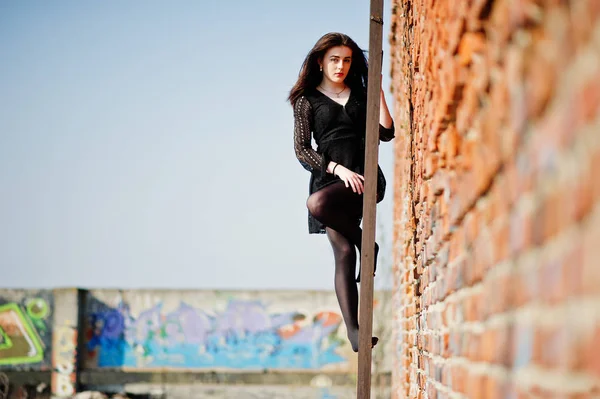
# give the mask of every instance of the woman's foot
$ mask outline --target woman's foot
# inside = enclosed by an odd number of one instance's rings
[[[373,276],[375,276],[377,267],[377,261],[379,249],[379,247],[377,243],[375,243],[374,254],[374,263]],[[360,281],[361,269],[361,265],[359,265],[358,275],[356,279],[356,282],[359,283]]]
[[[348,333],[348,338],[351,344],[352,348],[354,352],[358,352],[359,337],[359,333],[358,329],[354,330],[349,330]],[[372,344],[371,348],[373,348],[378,342],[378,337],[372,337]]]

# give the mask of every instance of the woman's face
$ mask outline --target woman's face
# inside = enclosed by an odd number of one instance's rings
[[[333,83],[343,83],[350,69],[352,61],[352,50],[346,46],[337,46],[329,49],[325,54],[323,58],[319,63],[323,70],[323,75],[325,79],[329,80]]]

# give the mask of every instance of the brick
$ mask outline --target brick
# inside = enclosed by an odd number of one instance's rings
[[[590,160],[590,164],[589,171],[595,171],[600,170],[600,146],[598,146],[592,150]],[[592,195],[595,202],[600,200],[600,179],[595,178],[588,181],[587,183],[592,186]]]
[[[482,398],[484,394],[485,375],[471,373],[468,377],[466,387],[466,391],[465,393],[468,398]]]
[[[571,246],[564,254],[561,261],[563,265],[563,277],[565,294],[566,298],[578,297],[584,294],[583,276],[584,266],[583,256],[584,256],[583,244],[581,241],[581,236],[578,234],[572,237]]]
[[[585,363],[584,368],[598,378],[600,378],[600,358],[597,353],[597,348],[600,348],[600,325],[595,330],[589,343],[589,347],[596,349],[596,350],[592,351],[585,351]]]
[[[490,399],[501,399],[505,397],[504,390],[504,384],[498,381],[496,377],[490,376],[485,376],[484,379],[482,389],[482,397]]]
[[[600,252],[598,243],[600,242],[600,223],[597,222],[600,218],[597,214],[594,219],[590,219],[582,226],[582,252],[581,256],[582,262],[582,273],[581,290],[583,295],[597,295],[600,287]]]
[[[477,211],[473,209],[465,216],[464,223],[466,234],[466,239],[467,243],[472,243],[479,234],[479,215]]]
[[[576,127],[580,127],[587,123],[591,123],[600,111],[600,71],[597,71],[595,76],[584,84],[581,88],[579,93],[577,93],[577,106],[574,111],[576,114]]]
[[[567,295],[567,283],[564,278],[567,273],[567,263],[563,263],[562,259],[553,258],[548,260],[540,267],[539,272],[538,279],[541,285],[544,289],[540,292],[541,299],[551,304],[556,304],[566,299]]]
[[[438,153],[430,153],[426,158],[425,175],[423,176],[427,179],[431,178],[434,175],[438,168],[438,166],[440,162],[440,157]]]
[[[509,106],[506,124],[506,134],[504,134],[502,143],[504,159],[509,159],[512,153],[517,150],[524,134],[528,115],[528,110],[526,105],[527,95],[527,91],[523,83],[524,76],[524,64],[525,54],[517,45],[511,45],[506,50],[504,71],[507,84],[509,91]]]
[[[458,133],[463,137],[466,135],[472,124],[479,107],[479,100],[478,91],[475,85],[473,85],[469,80],[463,89],[462,94],[462,100],[457,107],[455,125]]]
[[[538,278],[538,269],[530,267],[518,273],[513,280],[513,286],[511,300],[511,306],[518,308],[525,306],[525,305],[538,299],[541,295],[543,289],[540,281]]]
[[[458,48],[459,61],[461,65],[465,66],[470,64],[474,54],[481,53],[485,50],[485,37],[482,33],[478,32],[466,32],[461,38]]]
[[[510,4],[510,22],[513,29],[526,26],[533,27],[537,25],[541,22],[541,11],[539,7],[536,3],[536,1],[530,0],[522,0],[524,1],[512,2]]]
[[[484,194],[490,186],[495,175],[500,165],[500,161],[499,154],[482,145],[478,145],[473,156],[473,164],[475,192],[476,192],[478,196]]]
[[[473,31],[477,31],[481,29],[482,24],[483,20],[487,19],[489,15],[493,1],[487,0],[473,0],[472,4],[470,8],[467,12],[467,29]]]
[[[473,164],[477,143],[473,138],[467,138],[460,143],[462,147],[460,151],[461,157],[461,163],[463,168],[468,170],[473,168]]]
[[[525,69],[525,81],[527,85],[526,93],[526,106],[529,118],[535,119],[541,116],[547,107],[549,102],[553,96],[557,73],[555,65],[549,54],[555,54],[555,52],[549,52],[547,48],[553,44],[546,38],[541,38],[537,43],[527,59]]]
[[[466,393],[467,373],[464,367],[457,364],[451,366],[452,373],[451,386],[452,390],[459,393]]]
[[[469,296],[465,299],[465,305],[464,320],[468,322],[472,322],[483,319],[481,316],[482,312],[481,307],[483,306],[482,299],[482,294],[478,293],[477,294],[473,294]]]
[[[447,22],[446,27],[446,37],[448,42],[446,47],[448,52],[454,53],[461,40],[461,34],[464,28],[465,20],[468,5],[465,1],[460,3],[456,3],[453,7],[450,8],[450,15]]]
[[[529,211],[520,208],[518,209],[513,209],[509,216],[510,234],[510,247],[512,255],[517,255],[533,245],[533,234],[534,218],[533,214]]]
[[[494,263],[497,264],[508,259],[511,253],[510,242],[510,225],[507,219],[503,218],[497,226],[493,233],[494,237],[494,254],[495,256]]]
[[[470,360],[474,362],[478,362],[482,360],[481,355],[481,335],[476,333],[471,333],[467,342],[467,352],[466,357]]]
[[[587,216],[591,211],[594,204],[593,189],[593,185],[590,184],[594,179],[591,168],[587,168],[573,183],[573,186],[568,194],[571,194],[570,199],[574,206],[574,212],[573,217],[575,221],[579,222]]]
[[[504,164],[504,171],[503,175],[504,179],[503,192],[508,201],[508,203],[510,206],[514,205],[521,194],[523,194],[520,189],[519,179],[520,177],[519,171],[517,168],[517,164],[513,159]]]

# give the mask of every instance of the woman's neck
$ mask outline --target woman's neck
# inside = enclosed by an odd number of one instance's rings
[[[319,85],[322,88],[328,91],[337,92],[344,89],[346,86],[344,82],[340,83],[334,83],[325,79],[323,79]]]

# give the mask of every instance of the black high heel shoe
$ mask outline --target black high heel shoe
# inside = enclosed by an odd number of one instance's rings
[[[375,276],[377,267],[377,262],[379,247],[377,243],[375,243],[374,256],[374,263],[373,276]],[[361,270],[361,266],[362,256],[360,256],[361,262],[360,260],[359,265],[358,275],[356,278],[356,282],[359,283],[360,283]],[[359,254],[360,255],[360,251]]]

